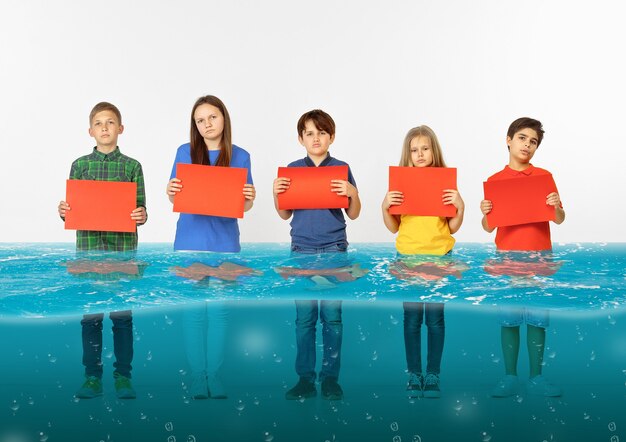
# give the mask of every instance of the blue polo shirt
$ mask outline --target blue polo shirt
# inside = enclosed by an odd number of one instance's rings
[[[181,213],[177,225],[174,246],[174,250],[190,250],[224,252],[240,252],[239,233],[237,219],[222,217]],[[251,165],[249,152],[233,144],[230,166],[248,169],[247,183],[252,185]],[[191,164],[190,144],[186,143],[178,148],[171,174],[170,179],[175,177],[177,163]],[[211,164],[216,164],[220,151],[209,150],[209,160]]]
[[[342,209],[295,209],[292,214],[291,229],[292,247],[313,248],[320,248],[329,247],[334,245],[347,246],[346,225],[344,215]],[[329,166],[339,166],[348,164],[332,157],[328,154],[318,167]],[[290,163],[287,167],[316,167],[313,161],[308,157]],[[349,167],[348,172],[348,181],[356,187],[356,183]]]

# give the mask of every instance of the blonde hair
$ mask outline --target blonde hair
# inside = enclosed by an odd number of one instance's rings
[[[412,167],[413,165],[411,158],[411,149],[410,145],[412,140],[417,137],[426,137],[430,140],[431,148],[432,146],[433,162],[432,167],[446,167],[445,161],[444,161],[441,147],[437,138],[433,130],[429,127],[425,125],[420,125],[422,126],[415,127],[409,130],[405,137],[403,144],[401,160],[399,165],[405,167]]]

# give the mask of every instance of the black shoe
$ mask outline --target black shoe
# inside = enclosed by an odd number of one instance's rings
[[[307,380],[301,378],[295,386],[286,392],[285,397],[288,400],[294,400],[310,398],[317,396],[317,391],[315,387],[314,383]]]
[[[424,383],[423,396],[426,398],[440,398],[441,394],[439,384],[439,375],[432,373],[428,373],[424,379]]]
[[[343,400],[343,391],[340,385],[338,384],[336,379],[328,377],[323,380],[321,385],[322,397],[327,400]]]

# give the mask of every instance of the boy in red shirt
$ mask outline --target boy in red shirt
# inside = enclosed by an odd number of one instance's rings
[[[505,366],[505,375],[490,393],[495,397],[507,397],[517,393],[519,386],[517,371],[517,364],[520,342],[520,326],[525,320],[527,324],[527,345],[529,354],[530,376],[528,387],[530,393],[553,397],[561,395],[561,390],[547,381],[541,374],[545,344],[545,329],[549,324],[549,315],[547,310],[528,308],[500,308],[502,348]],[[515,120],[509,127],[506,140],[509,151],[509,164],[501,171],[491,176],[487,181],[506,178],[525,177],[548,174],[546,170],[534,167],[530,162],[543,139],[544,131],[540,121],[525,117]],[[549,222],[545,221],[498,228],[495,241],[498,251],[548,251],[552,250]],[[558,193],[553,192],[546,196],[546,204],[555,206],[555,223],[560,224],[564,221],[565,215]],[[490,233],[495,229],[489,226],[486,215],[491,212],[493,205],[490,200],[482,200],[481,205],[483,229]]]

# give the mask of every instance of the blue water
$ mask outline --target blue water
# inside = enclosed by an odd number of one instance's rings
[[[335,441],[626,441],[626,373],[625,244],[569,244],[556,247],[552,256],[501,256],[490,245],[458,244],[453,255],[442,260],[398,261],[392,245],[355,244],[348,255],[319,260],[316,256],[291,258],[286,245],[249,244],[240,255],[172,253],[169,245],[143,245],[134,256],[101,255],[77,256],[72,244],[0,244],[0,414],[0,442],[61,441]],[[343,299],[344,332],[340,379],[346,397],[340,401],[327,401],[319,397],[302,401],[286,401],[283,394],[295,384],[295,299]],[[497,306],[531,306],[551,309],[543,371],[546,377],[564,390],[559,398],[532,396],[524,387],[512,398],[492,399],[488,392],[504,373]],[[77,399],[72,396],[83,380],[80,319],[85,312],[104,312],[132,308],[134,320],[133,384],[138,393],[135,400],[116,399],[111,368],[115,360],[109,318],[104,320],[104,396],[92,399]],[[446,338],[442,362],[440,399],[407,399],[402,300],[446,302]],[[189,370],[185,349],[186,311],[205,307],[204,299],[221,310],[221,331],[208,326],[207,355],[224,345],[221,375],[228,399],[193,400],[188,394]],[[174,267],[188,268],[197,263],[205,265],[199,269],[230,278],[238,272],[247,273],[233,281],[214,276],[198,281],[175,275]],[[528,378],[528,359],[523,328],[518,372],[522,381]],[[304,270],[303,275],[284,279],[275,268]],[[237,264],[236,270],[214,270],[225,262]],[[426,346],[423,328],[423,359]],[[318,348],[318,369],[322,359]]]
[[[420,301],[444,302],[462,305],[517,305],[536,306],[559,310],[593,310],[619,308],[626,303],[626,246],[621,244],[573,244],[557,246],[551,255],[523,254],[498,254],[492,245],[476,244],[459,244],[451,256],[425,258],[416,262],[410,260],[398,265],[393,244],[358,244],[351,246],[347,254],[306,255],[290,256],[287,244],[247,244],[239,254],[175,253],[169,244],[143,245],[132,255],[106,254],[77,255],[72,244],[0,244],[0,320],[18,317],[50,317],[95,311],[131,309],[136,310],[179,305],[196,300],[266,300],[323,298],[371,302]],[[235,264],[245,270],[232,280],[210,277],[200,281],[176,276],[175,267],[186,268],[198,263],[214,269],[224,263]],[[304,270],[308,274],[283,277],[277,272],[282,268]],[[72,264],[83,273],[71,274]],[[134,267],[135,275],[128,267],[129,262]],[[318,270],[322,278],[312,277]]]

